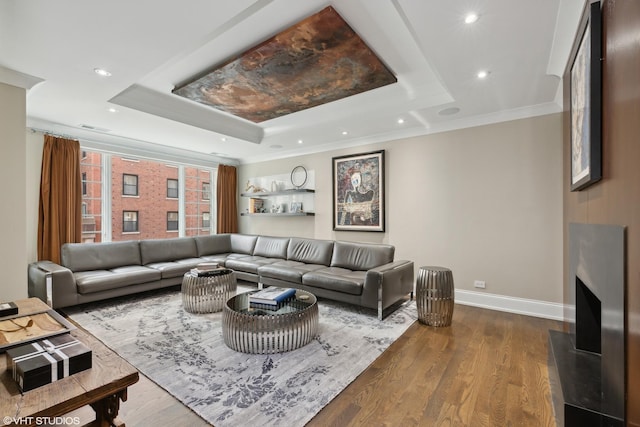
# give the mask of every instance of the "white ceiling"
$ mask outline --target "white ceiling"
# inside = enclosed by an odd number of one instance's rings
[[[1,0],[0,5],[0,81],[28,88],[27,113],[29,127],[54,133],[117,144],[152,143],[157,150],[176,147],[207,155],[214,153],[243,162],[253,162],[464,127],[560,111],[560,82],[585,0],[198,0]],[[173,87],[231,58],[319,10],[331,4],[398,77],[398,82],[372,91],[257,124],[187,100],[171,93]],[[464,24],[464,16],[471,11],[481,16],[474,25]],[[92,71],[97,67],[109,70],[112,77],[100,77]],[[489,70],[489,77],[481,81],[475,76],[479,70]],[[438,114],[449,107],[460,108],[458,113],[449,115]]]

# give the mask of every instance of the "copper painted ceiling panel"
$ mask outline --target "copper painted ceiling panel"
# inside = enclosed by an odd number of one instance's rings
[[[173,93],[249,120],[258,123],[394,83],[398,80],[364,42],[337,13],[332,7],[327,7],[221,66],[174,90]]]

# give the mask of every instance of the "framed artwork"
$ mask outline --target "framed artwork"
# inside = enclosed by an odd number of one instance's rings
[[[333,158],[333,217],[334,231],[368,231],[383,232],[385,223],[384,196],[384,150],[373,152],[337,157]]]
[[[596,182],[602,178],[602,172],[601,101],[602,97],[601,66],[602,37],[601,30],[601,18],[600,1],[588,4],[582,17],[577,37],[572,48],[570,59],[570,98],[571,178],[571,191],[579,191]]]

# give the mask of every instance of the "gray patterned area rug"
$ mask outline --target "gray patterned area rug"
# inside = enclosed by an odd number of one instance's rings
[[[217,427],[247,425],[278,426],[303,426],[349,384],[417,319],[415,301],[404,302],[397,310],[382,321],[378,320],[374,311],[322,299],[318,301],[320,318],[318,335],[311,343],[294,351],[271,355],[254,355],[239,353],[228,348],[223,341],[221,323],[222,313],[192,314],[183,310],[180,292],[174,289],[126,297],[65,310],[70,317],[133,365],[140,371],[209,422]],[[238,292],[249,290],[239,287]]]

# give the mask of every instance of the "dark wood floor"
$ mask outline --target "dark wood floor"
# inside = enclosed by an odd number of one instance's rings
[[[453,326],[440,328],[429,327],[416,322],[364,372],[310,422],[307,426],[513,426],[555,426],[549,386],[547,362],[547,345],[548,329],[561,329],[560,322],[460,305],[455,305]],[[188,425],[192,427],[208,424],[152,382],[141,375],[141,381],[129,389],[129,400],[121,405],[120,416],[128,427],[158,425]],[[83,420],[91,415],[91,410],[78,411]]]

